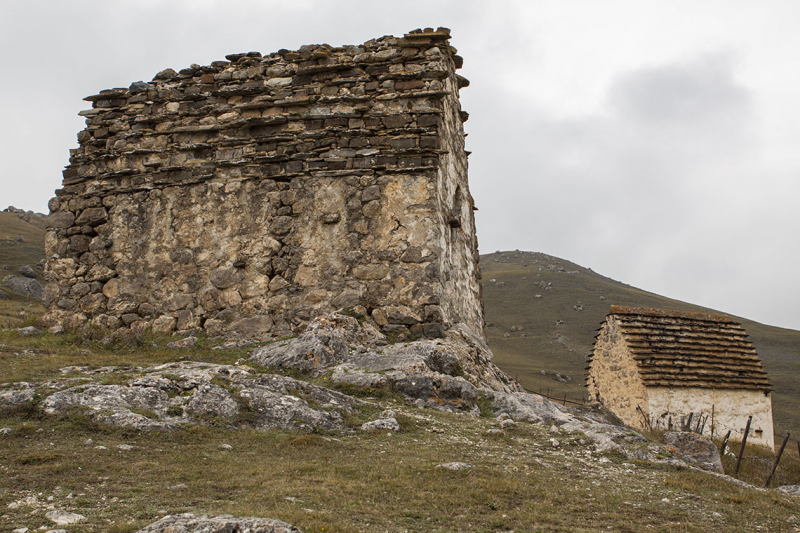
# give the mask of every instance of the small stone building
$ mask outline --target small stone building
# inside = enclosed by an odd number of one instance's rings
[[[690,423],[692,431],[702,426],[704,435],[721,437],[730,429],[732,439],[741,441],[749,415],[753,417],[748,441],[772,449],[774,445],[771,394],[771,386],[760,360],[743,327],[728,316],[636,307],[611,306],[610,311],[599,330],[590,360],[587,384],[590,398],[600,402],[629,426],[640,428],[680,429]]]
[[[224,61],[159,72],[152,81],[104,91],[86,98],[94,107],[79,113],[87,119],[59,190],[49,204],[45,301],[49,323],[75,327],[89,325],[112,329],[203,330],[212,335],[268,336],[296,331],[315,316],[351,306],[364,306],[377,324],[396,336],[439,336],[452,324],[462,323],[482,336],[483,322],[472,198],[468,189],[463,124],[468,115],[460,109],[459,90],[469,83],[455,72],[463,62],[449,42],[450,30],[427,28],[399,38],[388,36],[354,46],[312,45],[262,56],[256,52],[228,55]]]

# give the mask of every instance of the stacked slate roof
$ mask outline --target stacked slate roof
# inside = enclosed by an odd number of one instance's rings
[[[646,386],[715,388],[720,389],[744,389],[770,391],[771,386],[754,347],[743,327],[729,316],[721,315],[636,307],[611,306],[609,316],[614,318],[618,323],[626,343],[636,362],[640,376]]]

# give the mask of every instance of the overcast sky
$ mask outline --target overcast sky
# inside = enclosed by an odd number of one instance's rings
[[[448,26],[465,64],[461,73],[473,83],[461,92],[462,106],[472,116],[467,124],[471,190],[475,200],[481,253],[512,249],[539,251],[567,259],[613,278],[650,291],[774,325],[800,329],[800,65],[800,2],[788,0],[724,1],[447,1],[199,0],[71,1],[0,0],[0,51],[4,66],[0,81],[0,209],[8,205],[45,212],[84,122],[76,113],[91,106],[81,98],[109,87],[128,87],[132,81],[149,80],[160,70],[209,63],[230,53],[255,50],[265,53],[312,43],[355,44],[387,34],[399,35],[419,27]]]

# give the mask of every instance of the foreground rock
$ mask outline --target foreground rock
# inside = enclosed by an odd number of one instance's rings
[[[368,321],[340,314],[333,314],[312,320],[305,332],[298,337],[259,348],[253,352],[252,361],[264,366],[295,369],[317,376],[330,371],[332,381],[362,387],[387,388],[401,393],[410,399],[422,400],[422,405],[446,410],[478,412],[476,404],[480,394],[479,388],[509,392],[520,391],[520,387],[491,362],[492,355],[484,341],[471,333],[468,328],[459,326],[447,331],[442,339],[428,339],[392,344]]]
[[[3,284],[11,291],[24,296],[41,300],[43,295],[43,290],[41,285],[37,280],[29,278],[12,275],[8,275],[3,278]]]
[[[88,416],[99,422],[142,430],[173,430],[184,424],[220,423],[233,426],[245,426],[261,429],[342,430],[342,414],[352,412],[363,402],[343,394],[280,375],[258,375],[249,368],[196,362],[181,362],[161,365],[143,370],[125,384],[111,385],[88,383],[70,387],[50,394],[41,402],[41,409],[48,414],[64,413],[71,409],[82,408]],[[27,387],[5,391],[9,403],[20,403],[22,395],[33,397]],[[75,370],[91,375],[97,371],[73,368],[66,371]]]
[[[45,517],[51,521],[58,525],[68,525],[78,523],[86,518],[82,515],[61,510],[54,510],[46,513]]]
[[[675,448],[679,454],[690,462],[704,469],[720,473],[724,472],[719,452],[715,444],[708,438],[692,432],[666,432],[662,438],[664,443],[668,446]]]
[[[36,273],[32,266],[27,265],[23,265],[18,268],[18,273],[23,276],[27,278],[31,278],[31,279],[36,277]]]
[[[188,514],[167,516],[142,529],[137,533],[186,533],[190,532],[203,533],[230,533],[234,532],[265,533],[302,533],[298,528],[281,521],[262,518],[236,518],[231,515],[223,515],[212,517],[205,515]]]

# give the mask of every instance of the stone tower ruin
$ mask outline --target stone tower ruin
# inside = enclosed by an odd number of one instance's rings
[[[354,46],[312,45],[262,56],[254,52],[230,55],[207,66],[194,65],[181,71],[163,70],[150,83],[140,82],[87,97],[93,108],[82,112],[87,124],[64,172],[63,186],[49,204],[45,301],[48,322],[69,327],[152,329],[160,333],[201,328],[211,335],[269,336],[297,331],[314,316],[361,304],[384,331],[400,336],[440,336],[451,324],[462,323],[482,336],[483,320],[472,198],[467,184],[467,164],[458,89],[469,83],[455,72],[463,62],[449,42],[449,29],[416,30],[400,38],[388,36]]]

